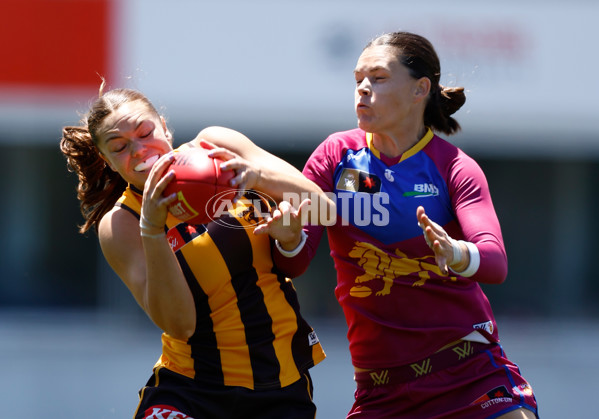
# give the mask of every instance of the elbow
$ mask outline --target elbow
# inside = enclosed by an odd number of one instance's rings
[[[291,269],[287,268],[279,269],[280,274],[281,274],[287,278],[292,279],[294,279],[304,274],[307,270],[307,265],[296,265]]]
[[[188,321],[174,320],[170,320],[166,319],[160,322],[154,321],[154,322],[160,329],[170,336],[174,338],[179,340],[186,341],[194,334],[195,330],[195,322]]]
[[[183,310],[179,310],[172,306],[165,310],[161,310],[158,306],[151,310],[147,309],[145,310],[151,320],[157,327],[170,336],[176,339],[186,341],[195,333],[196,322],[195,317],[195,309],[193,313]]]
[[[477,248],[479,252],[478,258],[479,267],[473,279],[480,283],[491,284],[502,284],[507,278],[508,269],[507,256],[503,247],[504,246],[491,246],[483,244],[478,244]]]
[[[495,276],[491,278],[491,280],[487,283],[491,284],[495,284],[498,285],[504,283],[507,277],[507,271],[504,273],[498,272]]]
[[[194,329],[192,328],[185,328],[180,326],[182,325],[175,325],[175,327],[174,327],[169,330],[164,330],[165,332],[166,333],[176,339],[180,340],[185,341],[189,340],[194,333]]]
[[[490,266],[486,269],[479,270],[477,274],[474,279],[478,282],[488,284],[493,284],[498,285],[504,283],[507,277],[508,270],[507,267],[507,262],[500,264],[495,264],[492,266]]]

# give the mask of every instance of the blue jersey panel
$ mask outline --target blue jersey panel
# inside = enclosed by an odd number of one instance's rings
[[[421,235],[422,231],[417,224],[416,208],[422,204],[430,218],[442,226],[455,218],[451,209],[450,200],[446,182],[431,159],[422,151],[392,166],[388,166],[374,155],[367,147],[359,150],[349,150],[337,167],[334,174],[335,192],[337,196],[338,215],[344,223],[350,224],[362,230],[384,244],[391,244]],[[389,228],[378,228],[382,226]]]

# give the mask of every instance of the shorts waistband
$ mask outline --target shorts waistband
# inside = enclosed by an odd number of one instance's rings
[[[358,388],[371,388],[390,384],[405,383],[432,373],[437,372],[458,364],[463,361],[487,349],[491,348],[494,344],[481,343],[469,341],[461,341],[460,343],[437,352],[428,357],[407,365],[389,368],[384,368],[361,372],[355,372],[354,377]]]

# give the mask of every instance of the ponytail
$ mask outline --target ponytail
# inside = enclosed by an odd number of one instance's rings
[[[67,126],[63,128],[60,148],[67,160],[68,169],[77,174],[79,181],[77,191],[81,212],[85,220],[79,231],[83,234],[93,227],[97,231],[99,222],[104,215],[109,212],[127,187],[127,183],[118,172],[113,171],[106,163],[102,157],[97,147],[97,133],[106,117],[123,104],[138,101],[144,103],[148,110],[159,116],[158,112],[146,96],[135,90],[124,88],[111,90],[104,92],[105,82],[103,78],[98,97],[92,104],[89,111],[78,126]]]
[[[86,222],[80,226],[79,233],[85,233],[92,227],[97,231],[99,221],[114,205],[125,189],[127,184],[118,173],[111,170],[98,151],[87,128],[83,126],[65,126],[62,131],[62,137],[60,143],[61,152],[66,156],[68,170],[74,172],[78,175],[77,197],[80,202],[80,210]]]
[[[463,87],[446,87],[439,84],[430,94],[424,114],[424,124],[430,127],[434,130],[440,132],[450,135],[458,132],[461,128],[458,122],[451,116],[462,107],[466,99]]]

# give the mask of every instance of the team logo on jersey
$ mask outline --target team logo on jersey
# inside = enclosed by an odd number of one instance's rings
[[[485,409],[499,403],[513,403],[513,396],[509,392],[505,386],[499,386],[484,394],[472,402],[471,405],[480,405],[482,409]]]
[[[350,290],[350,296],[360,298],[368,297],[374,292],[378,296],[389,295],[395,278],[416,275],[419,279],[413,282],[412,287],[424,286],[432,271],[435,275],[442,276],[441,272],[431,255],[422,258],[410,259],[396,248],[395,255],[391,255],[370,243],[364,242],[356,242],[348,255],[353,258],[358,259],[358,264],[365,272],[355,278],[355,285]],[[458,279],[452,275],[449,280],[454,282]],[[378,286],[379,290],[373,291],[373,288]],[[384,282],[381,289],[380,281]]]
[[[179,250],[184,246],[195,238],[207,231],[205,225],[194,225],[185,223],[181,223],[170,229],[167,233],[167,239],[170,246],[173,252],[177,252]]]
[[[435,185],[431,183],[424,183],[422,184],[414,184],[414,190],[410,191],[404,192],[403,196],[408,197],[422,198],[424,197],[439,196],[439,188]]]
[[[394,173],[391,169],[385,169],[385,174],[384,172],[385,179],[389,181],[390,182],[394,182],[395,178],[394,180],[393,172]]]
[[[353,192],[362,192],[372,194],[380,192],[381,188],[381,181],[378,176],[356,169],[352,169],[344,168],[335,187],[339,190]]]

